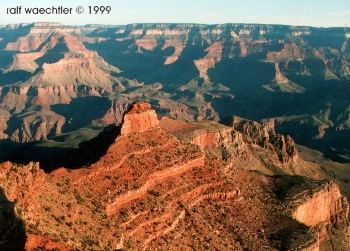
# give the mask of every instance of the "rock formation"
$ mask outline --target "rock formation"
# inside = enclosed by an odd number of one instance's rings
[[[10,137],[12,141],[16,142],[25,143],[33,141],[47,140],[49,135],[53,135],[56,136],[62,134],[62,128],[65,123],[65,118],[51,111],[47,110],[42,110],[41,112],[37,112],[29,114],[25,117],[19,118],[19,124],[17,128],[11,133]]]
[[[117,111],[125,112],[125,107],[111,107],[121,100],[126,100],[130,103],[139,100],[146,100],[159,105],[157,109],[164,115],[188,121],[228,121],[231,116],[236,114],[240,116],[258,120],[272,118],[287,115],[302,120],[292,121],[276,127],[277,131],[289,134],[300,144],[322,151],[329,157],[336,153],[335,159],[347,162],[349,146],[338,142],[350,135],[346,126],[346,117],[348,85],[342,83],[350,79],[349,55],[349,29],[301,27],[295,26],[248,24],[203,25],[199,24],[136,24],[117,26],[88,25],[84,26],[68,26],[57,23],[36,23],[0,26],[2,53],[0,79],[1,85],[0,106],[10,114],[9,127],[16,125],[13,116],[25,116],[39,106],[45,107],[64,104],[70,107],[76,98],[105,97],[114,102],[103,113],[107,116],[93,117],[89,125],[102,130],[102,126],[115,122],[120,124],[122,115]],[[329,102],[333,105],[331,113],[332,123],[322,120],[323,115],[317,113]],[[72,114],[64,115],[67,122]],[[303,130],[295,130],[295,124]],[[12,132],[18,128],[7,128]]]
[[[6,50],[10,51],[14,51],[27,52],[37,50],[42,43],[48,38],[48,34],[46,34],[42,36],[36,36],[31,34],[31,35],[20,37],[16,40],[18,41],[8,43],[5,49]]]
[[[125,112],[128,111],[131,102],[128,100],[123,99],[119,99],[115,101],[112,101],[111,107],[103,117],[102,119],[102,123],[106,126],[112,124],[120,125],[122,122]]]
[[[339,188],[334,182],[326,182],[320,187],[319,187],[314,191],[307,193],[296,194],[293,199],[294,199],[292,206],[291,213],[294,218],[299,221],[310,227],[314,227],[319,224],[331,224],[335,226],[338,224],[339,225],[347,224],[347,219],[349,212],[349,205],[345,197],[341,195]]]
[[[209,79],[207,72],[209,68],[213,68],[215,64],[216,63],[220,62],[220,61],[222,57],[222,52],[223,46],[221,42],[215,42],[206,49],[207,53],[207,54],[204,58],[196,60],[194,62],[199,71],[200,76],[207,80]]]
[[[26,84],[40,86],[51,85],[59,86],[67,83],[77,85],[84,84],[96,87],[112,88],[113,84],[117,81],[110,75],[110,72],[117,72],[116,68],[108,65],[105,61],[94,52],[77,53],[69,53],[65,54],[64,58],[56,63],[50,64],[44,64],[41,72],[28,81]]]
[[[324,250],[328,249],[333,250],[334,246],[342,250],[349,244],[349,224],[348,220],[349,210],[349,204],[346,198],[341,194],[338,186],[333,181],[313,181],[300,177],[292,177],[282,178],[280,177],[276,179],[278,197],[282,198],[287,206],[287,210],[293,218],[309,227],[310,238],[298,236],[290,243],[289,250],[298,250],[303,248],[307,250]],[[342,240],[333,237],[338,234],[342,236]]]
[[[270,60],[274,61],[279,62],[283,60],[303,60],[305,57],[305,55],[302,50],[298,45],[294,43],[295,44],[285,44],[283,49],[279,52],[269,52],[267,55],[267,59]]]
[[[9,119],[9,114],[6,110],[0,109],[0,140],[3,140],[8,138],[8,136],[5,132],[5,131],[7,128],[7,123]]]
[[[184,47],[184,43],[178,40],[174,39],[170,40],[166,40],[162,48],[164,50],[170,47],[173,47],[174,49],[174,53],[166,58],[165,62],[164,63],[165,65],[172,64],[177,61],[181,54],[185,46]]]
[[[150,104],[146,103],[134,103],[131,108],[125,115],[123,119],[123,123],[121,129],[121,135],[126,135],[134,133],[139,133],[147,131],[151,129],[154,129],[159,128],[159,122],[157,118],[157,115],[153,109],[152,111]]]
[[[238,131],[242,133],[246,141],[251,144],[256,144],[262,147],[271,149],[275,152],[282,163],[287,163],[292,162],[298,157],[298,153],[293,140],[290,136],[286,136],[279,134],[275,132],[273,124],[263,124],[253,121],[242,119],[238,117],[233,117],[233,128]]]
[[[21,70],[30,72],[34,72],[38,67],[38,64],[34,61],[37,59],[45,55],[44,54],[43,52],[30,52],[28,53],[19,53],[14,55],[13,62],[11,66],[6,70],[8,71],[12,71]]]
[[[142,48],[146,50],[150,50],[150,51],[154,50],[157,45],[157,43],[154,38],[150,37],[142,37],[144,38],[135,40],[135,43],[138,47],[138,52],[142,52],[141,49]]]
[[[224,126],[214,122],[188,123],[183,123],[167,118],[163,118],[160,122],[162,128],[167,131],[173,134],[180,139],[191,143],[200,147],[200,149],[210,157],[219,158],[225,160],[230,160],[234,159],[247,160],[251,159],[252,157],[249,147],[244,141],[243,136],[240,132],[236,131],[232,128]]]
[[[231,128],[212,122],[190,123],[164,118],[159,122],[155,112],[148,103],[135,103],[125,115],[121,127],[121,135],[116,136],[107,150],[93,163],[71,170],[61,168],[45,173],[36,162],[21,166],[7,162],[0,164],[0,186],[7,209],[17,216],[6,217],[0,228],[1,233],[3,224],[14,226],[26,226],[24,230],[20,228],[12,228],[11,235],[4,235],[0,247],[14,248],[19,242],[27,251],[39,248],[69,250],[99,249],[103,250],[126,249],[199,249],[240,250],[244,248],[254,250],[309,250],[328,249],[330,241],[343,249],[349,248],[346,237],[349,230],[348,221],[348,204],[335,183],[311,180],[295,176],[270,176],[242,169],[214,156],[205,155],[200,148],[232,147],[239,151],[235,144],[245,145],[244,135]],[[192,139],[179,140],[181,132],[184,137],[192,135]],[[253,135],[260,135],[250,133],[250,139],[254,141]],[[258,132],[264,131],[263,127],[259,127]],[[89,143],[98,145],[96,140]],[[245,156],[237,154],[237,159]],[[0,207],[0,216],[4,213]],[[12,236],[19,236],[15,241]]]

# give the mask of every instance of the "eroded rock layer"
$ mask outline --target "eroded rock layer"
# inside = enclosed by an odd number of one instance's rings
[[[348,113],[349,102],[346,95],[349,91],[350,67],[349,28],[321,28],[275,25],[243,24],[204,25],[200,24],[136,24],[117,26],[89,25],[83,26],[71,26],[46,22],[30,24],[4,25],[0,27],[1,70],[0,75],[0,106],[10,115],[1,138],[18,139],[10,136],[18,129],[18,118],[42,109],[36,106],[45,106],[66,120],[61,133],[76,138],[76,131],[94,130],[99,131],[107,124],[120,123],[125,107],[116,105],[126,100],[130,103],[141,100],[158,104],[157,111],[172,118],[188,121],[201,121],[210,120],[227,122],[234,115],[255,120],[276,119],[283,125],[277,123],[276,130],[291,135],[297,143],[320,151],[333,160],[348,162],[349,158],[349,140]],[[110,104],[101,106],[102,112],[93,113],[88,122],[80,123],[76,104],[97,96],[107,100]],[[61,145],[55,133],[44,136],[57,145]],[[288,146],[289,138],[282,139],[277,144]],[[67,105],[57,110],[57,105]],[[37,141],[34,136],[29,141]],[[16,143],[28,140],[19,139]],[[286,161],[289,157],[280,157]]]
[[[121,129],[121,135],[127,135],[133,133],[138,133],[150,130],[151,129],[155,129],[159,127],[159,122],[157,118],[157,116],[154,110],[152,110],[150,104],[146,103],[136,103],[131,107],[130,111],[129,111],[125,114],[123,123]]]
[[[43,249],[78,250],[90,249],[99,250],[132,249],[137,250],[173,249],[220,250],[324,250],[333,245],[345,250],[350,247],[346,238],[349,231],[348,218],[348,201],[340,194],[338,186],[334,183],[287,175],[271,176],[231,165],[236,161],[245,158],[244,151],[254,151],[251,144],[244,140],[245,135],[231,128],[212,123],[205,126],[201,123],[189,123],[164,118],[159,122],[154,111],[148,103],[135,103],[124,116],[121,134],[111,140],[112,144],[96,162],[73,170],[62,168],[46,173],[35,163],[21,166],[8,162],[0,164],[0,181],[2,205],[0,215],[8,211],[5,223],[16,227],[6,230],[0,246],[11,248],[20,246],[27,250]],[[228,158],[216,157],[206,149],[221,151],[223,147],[236,149],[235,161],[230,163]],[[259,140],[259,135],[248,134],[251,140]],[[95,141],[91,141],[92,147],[102,147]],[[261,147],[266,155],[268,149]],[[5,230],[1,224],[0,232]],[[15,241],[12,236],[18,236]]]

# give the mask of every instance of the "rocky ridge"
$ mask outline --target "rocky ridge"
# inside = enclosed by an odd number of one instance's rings
[[[280,134],[277,134],[272,123],[267,123],[263,124],[253,121],[246,120],[238,117],[233,117],[233,128],[242,133],[248,143],[252,144],[256,144],[264,148],[269,148],[276,152],[280,161],[283,163],[287,163],[293,161],[298,157],[298,153],[293,140],[289,135],[285,136]]]
[[[133,105],[130,111],[129,111],[125,114],[121,129],[121,135],[127,135],[131,133],[138,133],[150,130],[151,129],[157,128],[159,127],[159,123],[155,111],[151,109],[151,105],[147,103],[138,103]]]
[[[20,166],[7,162],[0,165],[0,186],[4,192],[4,198],[16,213],[9,220],[23,221],[27,237],[24,241],[26,250],[32,250],[36,248],[58,248],[63,250],[86,249],[86,248],[112,250],[121,248],[151,250],[155,248],[173,249],[221,249],[298,250],[303,249],[316,250],[329,247],[331,242],[345,249],[350,244],[345,241],[349,229],[348,222],[348,202],[340,193],[336,184],[322,181],[314,181],[296,176],[269,176],[235,167],[226,163],[222,160],[202,152],[199,146],[177,139],[179,130],[191,130],[198,125],[164,118],[159,122],[149,104],[139,103],[133,105],[125,115],[122,126],[126,131],[117,137],[107,151],[96,163],[73,170],[60,168],[50,173],[44,173],[37,164],[32,163],[25,166]],[[217,138],[209,133],[204,138],[195,133],[192,142],[203,147],[221,148],[216,142]],[[218,132],[226,143],[236,149],[235,142],[228,138],[233,129],[222,126]],[[17,244],[10,238],[5,238],[2,243],[8,247]],[[10,236],[21,233],[17,228],[13,228]],[[312,210],[312,217],[303,217]],[[136,124],[141,121],[143,125],[142,130]],[[324,223],[327,228],[318,228]],[[236,142],[244,143],[243,139]],[[252,140],[253,134],[249,134]]]
[[[127,100],[131,103],[137,100],[146,100],[159,106],[157,110],[174,118],[181,118],[187,121],[204,120],[227,121],[234,114],[254,120],[279,117],[285,114],[302,117],[316,114],[305,123],[296,122],[308,132],[301,138],[307,138],[306,146],[329,152],[333,138],[348,136],[346,124],[346,110],[349,104],[338,101],[347,98],[338,96],[347,92],[347,84],[340,84],[349,80],[349,28],[338,28],[322,29],[318,28],[276,25],[240,24],[207,25],[193,24],[137,24],[117,26],[67,26],[57,23],[37,23],[4,26],[0,28],[2,56],[4,57],[0,79],[1,89],[0,104],[11,115],[8,120],[2,119],[0,128],[6,128],[3,133],[11,137],[18,124],[11,118],[24,116],[27,112],[32,113],[36,106],[49,106],[62,105],[73,106],[74,100],[93,97],[107,98],[110,102],[108,108],[104,108],[104,115],[97,114],[84,127],[101,127],[114,122],[120,123],[124,107],[117,111],[115,105],[121,100]],[[333,129],[331,124],[320,119],[318,113],[328,102],[335,106],[331,120],[336,125]],[[63,127],[62,133],[74,133],[70,128],[76,128],[68,124],[74,113],[65,114],[51,110],[60,116],[64,116],[66,123]],[[325,135],[317,140],[312,140],[313,135],[308,135],[309,128],[322,121],[319,131]],[[287,124],[282,131],[292,135],[299,144],[305,144]],[[347,146],[337,145],[336,151],[347,152]],[[255,109],[257,96],[261,103],[260,109]],[[339,124],[334,122],[338,116],[344,118]],[[54,141],[55,134],[49,132],[48,138]],[[311,111],[306,111],[305,107],[310,107]],[[321,99],[314,100],[315,95]]]

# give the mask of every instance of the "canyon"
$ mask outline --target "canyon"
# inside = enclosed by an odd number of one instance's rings
[[[159,113],[187,121],[212,120],[230,124],[233,115],[256,121],[275,120],[277,131],[291,135],[297,143],[322,152],[330,159],[342,162],[349,162],[349,145],[341,142],[349,140],[349,103],[346,94],[349,90],[349,28],[318,28],[302,26],[243,24],[204,25],[186,24],[138,24],[107,26],[99,25],[69,26],[58,23],[35,23],[1,26],[0,31],[1,68],[0,77],[0,107],[8,116],[1,116],[0,137],[8,140],[3,144],[12,145],[50,140],[50,144],[60,145],[56,138],[62,135],[74,135],[89,130],[95,135],[109,124],[120,123],[127,104],[140,100],[150,102]],[[46,122],[40,115],[26,127],[26,116],[42,109],[51,109],[52,124],[64,117],[61,131],[52,127],[42,131],[39,125]],[[88,121],[81,121],[74,111],[82,105],[88,106],[93,98],[98,103]],[[23,131],[25,127],[31,129],[30,134]],[[9,152],[0,157],[7,160]]]
[[[73,169],[62,167],[48,172],[35,162],[24,165],[7,162],[0,164],[1,209],[0,216],[6,218],[5,224],[0,226],[1,239],[0,246],[9,250],[21,248],[28,250],[113,250],[117,249],[146,250],[162,249],[223,250],[345,250],[349,248],[349,206],[347,198],[342,195],[336,182],[323,180],[329,178],[325,172],[317,179],[308,178],[304,171],[317,168],[295,153],[294,142],[290,142],[288,146],[276,145],[270,149],[266,144],[274,144],[273,136],[278,138],[284,135],[273,134],[273,127],[242,119],[231,127],[212,122],[186,122],[165,117],[159,119],[149,103],[134,103],[124,115],[122,123],[107,149],[96,162]],[[101,135],[94,141],[86,142],[92,149],[102,147]],[[289,162],[279,156],[280,151],[292,154]],[[267,131],[271,138],[262,139]],[[227,154],[214,155],[219,152]],[[292,167],[303,166],[298,169]]]
[[[69,26],[58,23],[33,23],[0,26],[0,221],[0,249],[13,250],[247,250],[349,250],[350,148],[350,35],[350,28],[318,28],[303,26],[248,24],[149,24]]]

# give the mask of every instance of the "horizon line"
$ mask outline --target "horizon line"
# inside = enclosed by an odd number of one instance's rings
[[[238,24],[247,25],[260,25],[283,26],[292,27],[315,28],[323,28],[327,29],[332,28],[339,28],[350,29],[350,26],[346,25],[342,26],[324,26],[302,25],[287,24],[279,23],[266,23],[244,22],[233,22],[217,23],[183,22],[143,22],[127,23],[119,24],[101,23],[97,23],[75,24],[66,24],[61,22],[51,21],[40,21],[36,22],[30,22],[8,23],[6,24],[0,23],[0,26],[21,25],[27,25],[43,23],[55,23],[60,24],[64,26],[87,26],[91,25],[102,26],[116,26],[139,25],[146,24],[153,25],[161,24],[166,25],[179,25],[177,24],[187,25],[185,24],[194,25],[212,26],[227,25]]]

